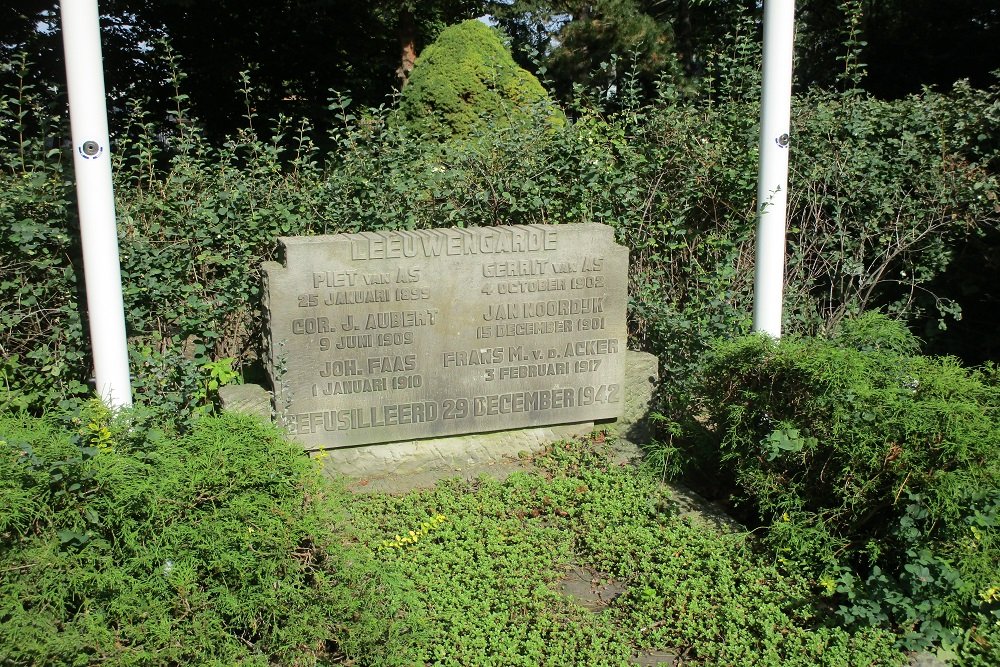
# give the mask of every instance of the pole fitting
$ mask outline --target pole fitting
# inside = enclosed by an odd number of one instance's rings
[[[97,141],[91,140],[87,140],[82,143],[79,150],[82,156],[87,159],[92,159],[98,157],[103,151],[103,149]]]

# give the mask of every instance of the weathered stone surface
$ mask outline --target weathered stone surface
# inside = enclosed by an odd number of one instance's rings
[[[630,660],[630,664],[640,667],[665,667],[683,664],[682,658],[686,653],[664,649],[646,649],[635,653]]]
[[[244,384],[240,385],[227,385],[219,388],[219,396],[222,409],[231,412],[239,412],[258,416],[265,420],[270,421],[272,416],[272,402],[270,392],[257,384]]]
[[[609,575],[598,571],[588,566],[582,566],[574,563],[570,564],[562,578],[555,583],[555,590],[561,594],[574,600],[577,604],[591,612],[598,613],[604,610],[619,596],[626,592],[627,588],[622,582]]]
[[[412,441],[332,449],[319,453],[325,472],[342,474],[351,477],[392,477],[434,472],[451,473],[476,466],[491,465],[507,460],[514,460],[522,453],[533,454],[538,453],[551,443],[588,434],[595,427],[591,421],[576,424],[534,428]]]
[[[434,472],[453,473],[457,471],[514,460],[522,453],[535,454],[553,442],[588,434],[596,425],[590,421],[574,424],[512,430],[417,441],[371,445],[337,449],[324,453],[324,470],[358,478],[375,478],[398,475],[410,475]],[[626,402],[625,414],[613,425],[622,436],[632,436],[648,419],[647,409],[654,391],[658,364],[657,357],[646,353],[626,351],[626,372],[623,385]],[[621,450],[623,462],[640,457],[641,451],[623,441],[615,445]]]
[[[948,667],[949,660],[939,658],[937,655],[925,651],[921,651],[910,654],[909,663],[912,667]]]
[[[618,418],[624,407],[625,326],[627,250],[614,242],[613,230],[604,225],[582,224],[383,232],[281,239],[286,263],[265,263],[271,373],[276,395],[276,411],[289,432],[310,450]]]
[[[623,413],[615,424],[619,435],[634,442],[644,442],[651,434],[649,415],[658,381],[658,358],[652,354],[629,350],[626,354],[625,364],[624,405]]]
[[[326,453],[323,458],[325,470],[357,478],[375,478],[396,475],[410,475],[434,472],[448,473],[515,460],[522,453],[535,454],[551,443],[589,433],[596,425],[589,421],[574,424],[512,430],[424,440],[416,440],[336,449]],[[635,442],[645,442],[642,434],[648,421],[648,407],[654,393],[658,362],[656,356],[629,350],[626,354],[626,371],[623,387],[626,405],[623,416],[613,423],[619,434]],[[225,410],[252,413],[269,420],[271,414],[271,394],[259,385],[235,385],[220,388],[220,397]],[[616,441],[620,462],[626,462],[641,456],[641,451],[627,441]]]

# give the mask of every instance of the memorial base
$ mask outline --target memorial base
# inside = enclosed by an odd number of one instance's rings
[[[406,442],[386,443],[328,450],[309,453],[313,457],[321,457],[324,471],[352,477],[363,477],[397,475],[410,475],[431,472],[461,471],[468,468],[495,464],[530,456],[538,453],[551,443],[589,434],[594,428],[594,422],[503,431]]]
[[[593,421],[407,441],[310,451],[310,456],[320,459],[326,474],[339,474],[355,478],[365,478],[453,471],[501,463],[536,454],[552,443],[588,434],[595,428],[607,428],[622,438],[641,443],[649,437],[648,415],[653,399],[658,373],[658,359],[653,355],[629,350],[626,354],[624,391],[625,407],[623,415],[616,420]],[[256,384],[221,387],[220,394],[225,410],[252,413],[269,420],[271,413],[271,393]]]

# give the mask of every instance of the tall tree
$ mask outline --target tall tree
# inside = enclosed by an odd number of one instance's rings
[[[124,107],[126,98],[130,97],[163,99],[167,93],[163,84],[165,68],[149,56],[149,47],[162,33],[145,23],[122,0],[102,0],[100,4],[102,27],[102,46],[104,55],[106,84],[112,104],[112,113]],[[14,0],[0,8],[0,62],[10,62],[19,53],[25,54],[30,65],[30,77],[25,83],[38,86],[48,86],[65,80],[64,56],[59,23],[59,8],[57,0]]]
[[[188,76],[186,84],[195,113],[213,133],[224,134],[239,126],[250,113],[264,120],[283,114],[322,119],[331,89],[350,90],[362,102],[379,104],[392,89],[396,48],[392,35],[370,3],[327,0],[162,0],[155,3],[135,0],[142,4],[138,10],[144,21],[161,26]],[[240,76],[248,72],[245,83]]]
[[[324,118],[331,89],[348,92],[362,104],[380,104],[398,88],[421,44],[430,42],[446,24],[476,15],[482,0],[410,0],[402,2],[351,0],[161,0],[155,4],[146,0],[144,10],[149,21],[159,20],[185,62],[198,113],[212,128],[229,132],[235,119],[246,113],[247,101],[259,116],[266,119],[281,113],[295,117]],[[251,92],[242,91],[239,83],[239,72],[250,71]]]
[[[332,89],[349,92],[362,104],[380,104],[400,86],[399,72],[406,73],[421,44],[429,43],[445,25],[477,15],[484,3],[480,0],[410,0],[405,2],[342,0],[101,0],[105,69],[111,98],[148,98],[163,112],[169,108],[172,89],[164,56],[168,47],[176,55],[177,65],[187,76],[182,86],[193,111],[211,133],[220,136],[242,125],[247,114],[256,114],[259,123],[280,114],[309,117],[321,125]],[[16,0],[0,12],[0,52],[8,56],[21,49],[30,51],[41,81],[60,81],[63,76],[57,0]],[[247,86],[240,75],[248,71]]]
[[[866,55],[869,66],[868,88],[880,96],[893,97],[919,90],[921,84],[948,87],[958,79],[967,78],[975,85],[984,87],[997,81],[993,73],[1000,69],[1000,4],[995,0],[890,0],[884,1],[866,0],[864,11],[864,35],[868,43]]]
[[[623,77],[628,71],[636,75],[632,80],[649,93],[656,80],[663,77],[680,82],[696,77],[703,69],[706,56],[725,33],[736,25],[741,14],[756,7],[752,0],[518,0],[511,3],[496,3],[494,14],[522,53],[533,53],[540,58],[561,95],[568,96],[574,84],[604,87],[612,96],[619,88]]]
[[[846,68],[851,76],[866,72],[860,83],[877,96],[894,97],[919,90],[922,85],[948,86],[962,77],[981,87],[996,81],[992,73],[1000,68],[1000,2],[992,0],[799,0],[797,4],[796,79],[799,85],[842,85]],[[635,65],[644,84],[664,74],[680,82],[696,79],[703,70],[706,57],[726,41],[724,37],[749,19],[759,25],[760,0],[494,0],[492,12],[512,39],[522,64],[529,62],[525,55],[534,51],[563,95],[576,83],[607,85],[608,71],[599,67],[615,54],[622,57],[613,76],[634,65],[627,58],[635,53]]]
[[[399,62],[396,72],[400,85],[405,85],[413,68],[417,56],[422,48],[431,43],[447,26],[484,14],[488,0],[377,0],[377,10],[383,24],[394,31],[399,43]]]
[[[837,85],[845,70],[847,50],[854,50],[854,61],[865,74],[860,84],[878,97],[891,98],[919,91],[922,85],[949,87],[958,79],[968,79],[976,86],[985,87],[996,81],[992,73],[1000,68],[1000,3],[993,0],[853,0],[800,0],[797,7],[799,29],[796,37],[797,77],[802,84]]]

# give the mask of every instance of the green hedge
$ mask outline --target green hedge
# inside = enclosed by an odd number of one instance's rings
[[[875,313],[844,323],[839,336],[830,339],[749,337],[718,345],[707,366],[703,400],[711,423],[720,436],[719,465],[733,484],[734,501],[768,528],[768,541],[784,559],[810,563],[830,594],[836,594],[843,617],[849,622],[896,623],[908,648],[919,648],[932,641],[975,648],[973,638],[992,633],[991,656],[998,656],[1000,535],[1000,387],[995,369],[968,370],[952,359],[915,356],[916,343],[902,325]]]

